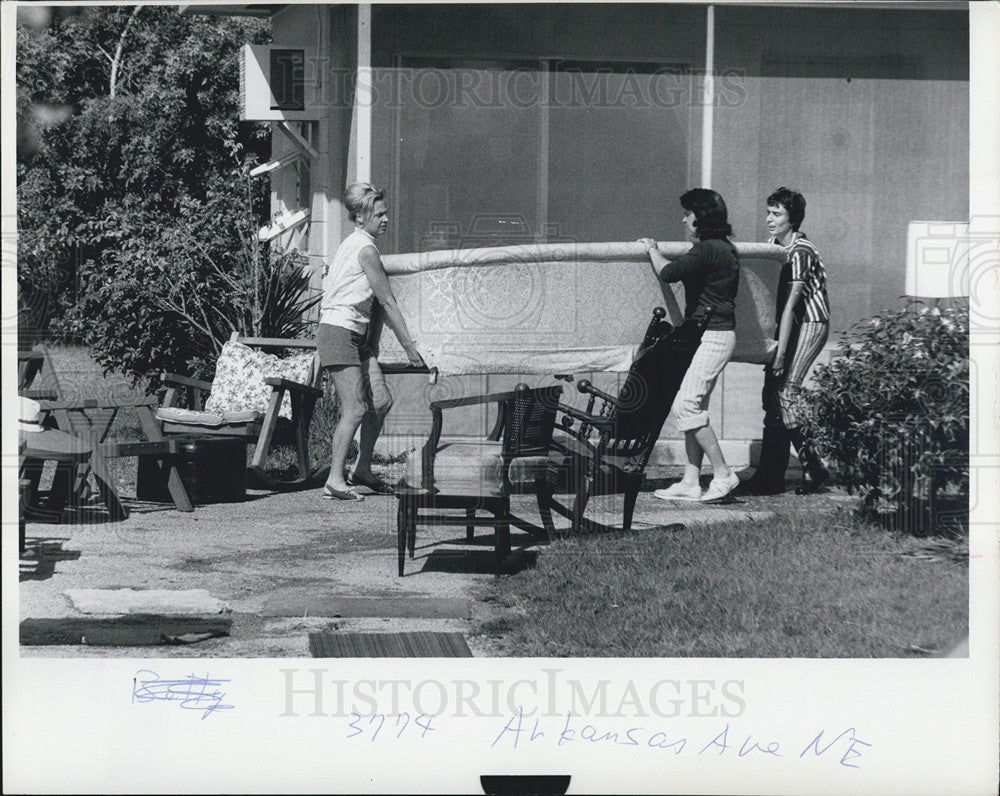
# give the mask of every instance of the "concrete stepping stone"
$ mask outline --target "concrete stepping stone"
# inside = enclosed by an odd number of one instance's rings
[[[83,614],[104,615],[148,614],[167,615],[173,614],[192,615],[219,614],[229,611],[222,601],[214,597],[205,589],[178,590],[148,590],[123,588],[119,589],[74,589],[63,591],[76,610]]]

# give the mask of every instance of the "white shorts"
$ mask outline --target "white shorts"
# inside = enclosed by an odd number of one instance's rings
[[[735,331],[729,330],[706,330],[696,351],[675,398],[672,409],[678,428],[683,431],[696,430],[709,424],[708,406],[712,391],[719,376],[731,357],[735,347],[736,340]]]

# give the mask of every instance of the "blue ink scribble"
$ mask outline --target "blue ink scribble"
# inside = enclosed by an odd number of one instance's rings
[[[133,679],[132,701],[142,703],[157,701],[178,701],[182,709],[203,711],[202,721],[214,711],[234,709],[235,706],[221,703],[223,699],[227,693],[218,689],[220,685],[231,680],[196,676],[192,673],[183,679],[171,680],[161,680],[156,672],[148,670],[139,670]]]

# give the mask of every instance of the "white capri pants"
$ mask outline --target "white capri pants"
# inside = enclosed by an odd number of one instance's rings
[[[672,409],[678,428],[683,431],[691,431],[709,425],[708,407],[711,394],[719,376],[731,357],[735,347],[736,340],[735,331],[729,330],[706,330],[696,351],[675,398]]]

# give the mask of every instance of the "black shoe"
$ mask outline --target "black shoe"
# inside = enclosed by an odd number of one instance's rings
[[[819,491],[829,480],[829,474],[825,471],[818,477],[805,477],[800,485],[795,490],[795,495],[804,495],[813,494]]]

